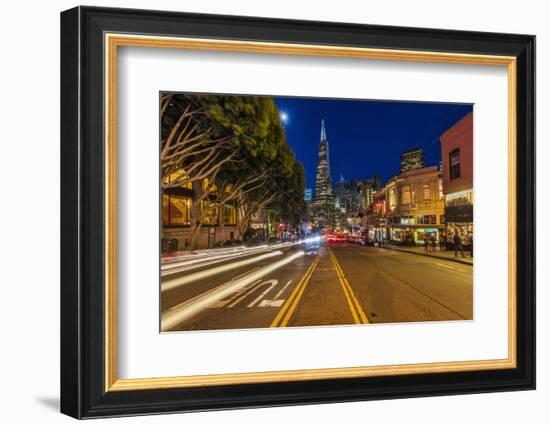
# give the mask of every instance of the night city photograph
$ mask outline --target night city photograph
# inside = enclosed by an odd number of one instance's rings
[[[160,326],[161,332],[450,321],[473,320],[474,199],[473,182],[473,104],[163,92],[159,94],[160,141]]]

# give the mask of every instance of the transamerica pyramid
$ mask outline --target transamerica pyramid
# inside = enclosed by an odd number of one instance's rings
[[[327,138],[324,120],[321,120],[321,131],[319,147],[315,195],[313,201],[313,222],[319,227],[331,230],[334,224],[334,197],[332,189],[332,182],[330,169],[329,148],[329,143]]]

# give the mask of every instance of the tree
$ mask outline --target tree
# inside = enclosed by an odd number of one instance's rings
[[[295,181],[291,178],[297,171],[295,157],[287,143],[276,105],[271,98],[246,96],[164,95],[161,99],[162,132],[161,155],[164,188],[192,184],[195,195],[191,209],[190,249],[194,249],[197,237],[208,213],[220,212],[228,202],[237,206],[239,213],[239,230],[242,235],[247,229],[253,214],[276,200],[281,205],[285,204],[280,198],[289,182],[294,181],[294,186],[288,186],[293,190],[300,190],[300,177]],[[303,187],[301,194],[297,199],[303,201]],[[303,180],[303,168],[299,169]],[[175,179],[167,178],[175,174]],[[223,223],[223,216],[218,218]],[[297,197],[292,193],[292,199]]]

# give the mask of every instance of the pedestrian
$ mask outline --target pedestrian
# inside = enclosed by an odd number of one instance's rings
[[[439,247],[440,251],[445,251],[446,249],[446,244],[447,242],[446,237],[442,232],[439,237]]]
[[[429,239],[428,235],[425,235],[423,239],[424,239],[424,247],[426,251],[429,251],[430,247]]]
[[[434,251],[436,250],[436,239],[435,234],[432,233],[431,238],[431,250]]]
[[[457,257],[458,251],[460,251],[463,258],[465,257],[464,252],[462,241],[461,237],[457,234],[456,232],[453,238],[454,246],[454,256]]]

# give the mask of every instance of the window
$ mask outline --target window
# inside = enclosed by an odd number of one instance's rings
[[[456,179],[460,177],[460,151],[459,149],[455,149],[449,154],[450,172],[450,180],[452,180]]]
[[[415,224],[415,220],[414,217],[410,216],[403,216],[402,218],[401,216],[400,224],[405,225],[413,225]]]
[[[224,204],[224,225],[236,225],[236,209],[234,205],[230,205],[226,204],[225,206]]]
[[[392,188],[390,191],[389,196],[389,205],[392,210],[396,207],[396,200],[395,189]]]
[[[183,196],[168,194],[163,194],[162,199],[162,217],[163,225],[171,225],[175,226],[180,225],[190,225],[190,209],[192,202],[191,198]]]
[[[418,224],[427,225],[433,225],[437,224],[436,221],[436,215],[424,215],[418,217]]]
[[[402,189],[402,204],[407,205],[411,203],[411,194],[409,186],[404,186]]]
[[[210,201],[203,200],[201,206],[203,213],[203,224],[208,225],[217,225],[218,223],[218,216],[217,214],[218,210],[219,209],[215,208],[214,203],[208,202]]]
[[[428,184],[424,184],[423,187],[423,200],[425,201],[429,201],[431,197],[431,193],[430,188]]]

